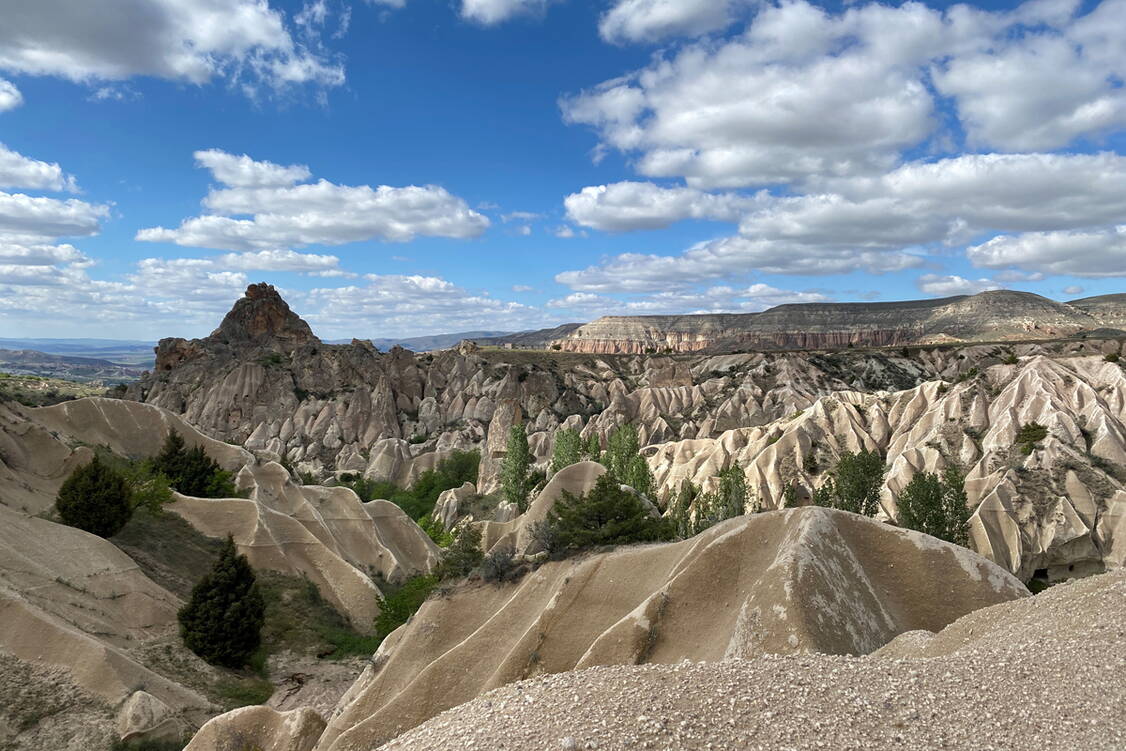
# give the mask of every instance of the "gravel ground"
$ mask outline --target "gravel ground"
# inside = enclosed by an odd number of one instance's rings
[[[816,655],[770,656],[747,661],[604,667],[543,677],[506,686],[438,716],[382,747],[418,751],[441,749],[829,749],[896,748],[911,749],[1040,750],[1049,749],[1126,751],[1126,572],[1054,587],[1041,595],[971,613],[936,636],[914,633],[902,636],[881,654],[862,657]],[[941,656],[904,658],[903,653]]]

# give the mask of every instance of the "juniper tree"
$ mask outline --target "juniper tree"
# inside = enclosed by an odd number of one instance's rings
[[[257,587],[255,575],[245,556],[237,553],[233,539],[229,535],[212,569],[194,587],[187,603],[179,612],[180,631],[185,646],[209,663],[235,668],[242,667],[261,644],[261,631],[264,621],[264,601]]]
[[[56,498],[56,508],[63,523],[105,538],[112,537],[128,522],[132,513],[131,491],[126,476],[104,463],[95,455],[91,462],[76,468],[63,483]]]

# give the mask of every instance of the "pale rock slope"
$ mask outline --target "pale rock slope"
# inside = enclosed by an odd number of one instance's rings
[[[3,505],[31,514],[50,509],[59,486],[72,469],[91,460],[91,446],[104,445],[122,456],[145,457],[157,452],[170,429],[183,434],[189,446],[199,444],[226,469],[236,472],[236,485],[248,497],[232,499],[200,499],[177,495],[167,509],[180,515],[205,535],[216,537],[234,536],[237,546],[256,567],[310,577],[324,596],[362,630],[369,630],[377,610],[378,581],[398,582],[431,569],[438,559],[438,549],[426,534],[398,508],[385,501],[362,503],[350,489],[298,485],[284,468],[272,461],[261,462],[247,450],[206,437],[178,417],[162,409],[125,400],[89,398],[32,410],[0,405],[0,468]]]
[[[685,659],[709,661],[815,651],[842,655],[873,652],[901,632],[919,629],[937,630],[976,608],[1026,596],[1028,591],[1009,573],[970,551],[862,517],[819,507],[752,515],[730,520],[684,542],[623,548],[574,560],[546,564],[516,583],[469,585],[429,600],[409,623],[389,636],[369,667],[339,704],[316,748],[322,751],[368,750],[441,712],[489,690],[527,677],[603,665],[676,662]]]
[[[791,655],[727,661],[605,667],[546,676],[506,686],[446,712],[381,747],[388,750],[431,751],[470,747],[512,751],[653,748],[681,751],[704,749],[1005,749],[1015,751],[1117,751],[1126,746],[1126,681],[1126,574],[1119,572],[1059,585],[1035,597],[1012,600],[967,614],[936,634],[911,631],[869,656]]]
[[[717,472],[733,464],[744,468],[754,507],[770,509],[782,505],[786,488],[794,487],[799,498],[808,498],[843,452],[874,449],[885,453],[890,467],[882,496],[885,516],[896,518],[896,498],[917,471],[937,471],[953,463],[968,469],[966,487],[969,504],[975,511],[971,521],[972,547],[1025,580],[1041,569],[1049,578],[1065,578],[1120,566],[1126,561],[1126,473],[1126,371],[1100,356],[1060,358],[1032,355],[1015,363],[990,366],[979,375],[953,385],[933,381],[905,391],[868,393],[845,391],[823,397],[795,415],[758,427],[732,429],[715,438],[694,439],[647,447],[646,452],[658,486],[668,497],[686,480],[710,487]],[[1014,441],[1021,426],[1035,422],[1048,428],[1048,436],[1027,456]]]

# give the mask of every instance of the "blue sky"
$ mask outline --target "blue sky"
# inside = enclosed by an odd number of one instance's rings
[[[249,281],[270,281],[323,337],[386,337],[476,329],[517,330],[616,314],[759,310],[785,302],[907,299],[1008,287],[1062,299],[1120,291],[1126,263],[1126,0],[1079,3],[1056,0],[976,6],[768,3],[745,0],[380,0],[138,0],[92,11],[62,0],[46,0],[2,13],[0,51],[0,336],[93,336],[147,338],[206,335]]]

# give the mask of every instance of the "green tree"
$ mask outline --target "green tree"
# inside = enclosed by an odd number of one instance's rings
[[[510,427],[506,454],[502,462],[500,473],[502,494],[505,501],[515,504],[522,513],[527,509],[528,494],[531,489],[529,479],[532,457],[528,443],[526,429],[522,423]]]
[[[482,535],[480,529],[472,525],[464,525],[458,530],[453,542],[444,553],[435,573],[439,580],[458,579],[467,576],[480,565],[484,557],[484,553],[481,547]]]
[[[700,489],[689,480],[683,480],[675,498],[672,502],[668,517],[674,526],[677,537],[686,538],[693,536],[697,533],[695,522],[692,517],[692,508],[693,504],[700,494]]]
[[[968,521],[971,515],[964,487],[964,474],[960,468],[952,466],[945,469],[941,476],[935,473],[917,472],[897,500],[900,525],[964,547],[968,544]]]
[[[180,633],[186,646],[209,663],[235,668],[243,667],[260,645],[265,607],[262,596],[258,589],[254,573],[245,556],[237,553],[233,539],[229,535],[213,568],[193,588],[187,604],[179,611]]]
[[[602,462],[609,472],[618,482],[630,486],[646,497],[651,495],[653,487],[653,477],[646,461],[640,454],[639,436],[636,428],[631,425],[621,425],[610,434],[607,450],[602,458]]]
[[[92,461],[75,469],[62,484],[56,499],[56,508],[63,523],[105,538],[113,536],[128,522],[132,513],[131,493],[127,479],[123,474],[105,464],[95,455]]]
[[[577,430],[567,428],[558,430],[555,434],[551,470],[553,474],[558,472],[564,468],[582,460],[583,449],[582,440]]]
[[[886,470],[883,458],[878,451],[869,451],[865,449],[857,453],[845,452],[840,458],[823,485],[813,493],[813,505],[825,506],[872,517],[879,511],[879,496]]]
[[[381,640],[407,621],[424,603],[438,583],[438,578],[433,575],[413,577],[392,594],[378,599],[380,612],[375,621],[376,636]]]
[[[584,449],[584,458],[588,460],[600,463],[602,462],[602,453],[600,435],[596,432],[592,431],[587,440]]]
[[[550,553],[556,555],[598,546],[627,544],[667,540],[673,537],[674,531],[672,523],[665,519],[652,517],[648,506],[634,493],[625,489],[607,472],[599,477],[594,487],[586,494],[577,497],[566,491],[562,493],[545,521],[541,523],[545,528],[535,532],[536,538],[546,542]]]
[[[152,466],[153,471],[164,475],[174,489],[184,495],[201,498],[213,498],[232,497],[238,495],[230,473],[225,471],[212,459],[206,453],[200,444],[186,450],[184,438],[173,429],[168,435],[159,454],[153,459]]]

